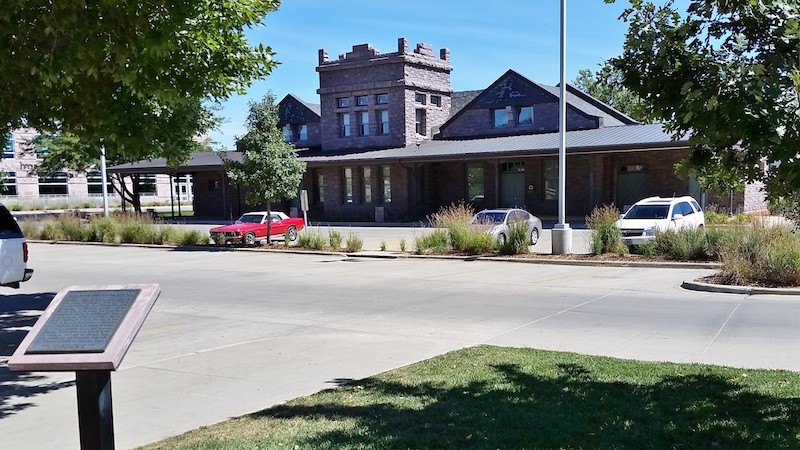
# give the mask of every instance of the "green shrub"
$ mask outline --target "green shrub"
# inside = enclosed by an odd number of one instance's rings
[[[23,209],[22,205],[18,204],[14,204],[10,206],[11,211],[22,211]]]
[[[405,238],[401,238],[399,242],[399,247],[401,252],[405,252],[406,250],[406,242]]]
[[[321,250],[325,248],[326,242],[325,238],[317,232],[306,231],[298,235],[297,244],[298,247],[316,250]]]
[[[69,213],[65,213],[60,215],[57,222],[61,229],[65,240],[82,242],[90,240],[90,234],[87,227],[82,222],[80,218],[75,214]]]
[[[346,241],[345,248],[347,252],[356,252],[361,250],[363,246],[363,241],[359,237],[354,234],[350,233]]]
[[[380,245],[380,251],[386,251],[387,247],[386,242],[385,240],[381,240]]]
[[[529,237],[527,228],[527,224],[514,224],[509,229],[508,235],[505,240],[500,239],[497,244],[497,250],[500,254],[507,255],[525,254],[529,252]]]
[[[633,252],[649,257],[653,257],[657,254],[655,242],[654,240],[650,240],[638,245],[633,246]]]
[[[18,223],[24,236],[28,239],[35,239],[33,240],[43,239],[41,236],[41,224],[34,220],[23,220]]]
[[[416,250],[418,254],[445,254],[449,252],[448,241],[448,234],[446,230],[438,229],[434,229],[431,233],[417,237],[415,239]],[[401,247],[403,246],[401,240]]]
[[[682,228],[675,230],[656,230],[655,236],[653,240],[654,244],[655,253],[664,256],[669,259],[682,261],[697,260],[709,260],[709,255],[707,248],[706,236],[704,228]]]
[[[341,233],[335,230],[329,230],[329,239],[328,241],[331,248],[336,249],[341,248],[343,237]]]
[[[712,210],[708,210],[704,212],[705,221],[706,225],[721,224],[727,223],[729,218],[728,214],[722,213]]]
[[[66,235],[58,222],[54,221],[48,221],[43,223],[41,234],[41,239],[46,240],[66,240]]]
[[[199,231],[199,230],[192,229],[190,230],[182,230],[177,233],[176,240],[177,245],[182,246],[202,245],[206,245],[210,243],[210,238],[208,234]]]
[[[98,216],[91,219],[88,226],[89,231],[88,232],[89,240],[95,242],[113,243],[118,242],[117,223],[113,218],[109,217]]]
[[[623,243],[621,233],[615,222],[619,219],[619,213],[615,206],[612,204],[595,207],[586,219],[586,224],[590,229],[591,249],[594,254],[612,253],[619,254],[624,254],[628,251],[627,246]]]
[[[800,286],[800,236],[787,227],[770,227],[755,225],[730,228],[719,238],[719,253],[722,266],[721,274],[730,284],[778,286]]]

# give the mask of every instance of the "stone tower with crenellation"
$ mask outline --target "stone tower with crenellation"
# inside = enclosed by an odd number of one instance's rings
[[[382,53],[368,44],[353,46],[353,50],[332,61],[324,49],[319,49],[319,86],[321,125],[321,147],[323,151],[335,151],[403,147],[430,138],[449,117],[451,96],[450,73],[452,69],[449,50],[442,48],[437,56],[429,44],[419,44],[410,52],[407,39],[399,38],[397,52]]]

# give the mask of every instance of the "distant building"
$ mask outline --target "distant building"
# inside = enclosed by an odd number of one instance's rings
[[[7,205],[17,205],[33,207],[75,207],[85,204],[102,205],[102,178],[99,171],[79,172],[64,170],[49,176],[37,175],[36,168],[42,161],[41,154],[47,150],[34,148],[33,140],[39,135],[35,129],[26,128],[14,130],[6,136],[6,144],[3,151],[0,167],[4,174],[5,178],[0,189],[0,201]],[[186,203],[193,200],[191,175],[185,174],[174,177],[159,173],[142,174],[141,195],[144,203],[161,203],[170,202],[172,198]],[[114,202],[119,200],[109,180],[108,190],[109,196]]]
[[[434,52],[430,45],[420,43],[410,50],[406,39],[400,38],[396,52],[382,53],[366,44],[353,46],[352,51],[331,60],[325,50],[319,50],[319,104],[306,102],[291,94],[279,101],[279,126],[308,166],[301,187],[309,192],[310,219],[324,221],[408,221],[422,219],[443,206],[463,200],[478,209],[517,206],[544,217],[558,215],[558,88],[539,84],[510,69],[483,90],[453,92],[450,85],[451,62],[447,48]],[[567,168],[566,196],[567,216],[584,217],[597,205],[614,203],[622,209],[647,196],[691,195],[702,203],[704,198],[695,180],[678,179],[673,166],[688,154],[687,140],[674,140],[660,124],[640,124],[623,113],[573,87],[567,85]],[[181,170],[195,177],[195,216],[231,217],[256,206],[243,203],[245,186],[232,186],[227,180],[218,153],[197,154]],[[763,193],[752,187],[745,195],[736,195],[734,208],[746,211],[763,208]],[[126,173],[165,170],[164,160],[117,166],[111,170]],[[288,212],[298,205],[296,201],[283,206]],[[233,151],[228,157],[240,157]]]

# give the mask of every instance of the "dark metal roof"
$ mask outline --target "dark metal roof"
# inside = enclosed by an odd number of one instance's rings
[[[313,156],[301,155],[301,159],[310,164],[330,164],[359,161],[404,160],[410,161],[468,159],[521,156],[535,154],[556,154],[559,146],[559,133],[525,135],[465,140],[434,140],[422,141],[419,146],[411,145],[406,147],[346,154],[327,155],[323,152],[318,152]],[[661,124],[619,126],[566,132],[567,153],[582,153],[628,151],[687,147],[686,139],[673,140],[671,134],[667,133]]]
[[[316,149],[299,149],[297,153],[300,159],[311,165],[321,165],[360,162],[425,161],[491,158],[557,154],[559,145],[559,133],[548,133],[465,140],[426,140],[417,145],[379,150],[333,154]],[[571,154],[582,153],[599,153],[684,148],[688,146],[686,136],[675,141],[660,123],[611,127],[566,132],[567,152]],[[229,151],[225,152],[207,152],[193,153],[189,161],[176,169],[168,167],[164,158],[109,167],[109,172],[136,173],[168,173],[214,171],[223,167],[223,158],[241,162],[241,153]]]
[[[241,153],[233,151],[224,151],[220,152],[198,152],[192,153],[189,160],[178,168],[170,168],[167,164],[166,159],[162,158],[151,160],[146,160],[109,167],[108,171],[114,173],[166,173],[189,172],[216,171],[220,169],[223,165],[223,158],[235,161],[241,162]]]

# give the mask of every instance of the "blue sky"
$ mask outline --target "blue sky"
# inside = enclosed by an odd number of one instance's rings
[[[510,68],[537,82],[554,85],[559,81],[559,0],[526,0],[513,2],[496,0],[284,0],[278,11],[267,16],[262,27],[251,30],[247,35],[253,44],[259,42],[272,47],[280,64],[268,77],[252,85],[247,95],[230,98],[218,113],[227,121],[209,136],[222,148],[232,148],[234,139],[243,134],[248,101],[262,98],[271,89],[279,100],[290,92],[311,103],[319,103],[317,66],[319,49],[326,49],[331,59],[350,51],[353,45],[368,43],[381,52],[396,52],[398,38],[406,37],[412,50],[418,42],[431,44],[436,54],[441,47],[450,49],[452,63],[451,84],[455,91],[484,89]],[[567,81],[572,82],[582,68],[597,69],[602,61],[620,54],[627,26],[617,18],[629,3],[624,0],[609,5],[600,0],[567,0]]]

